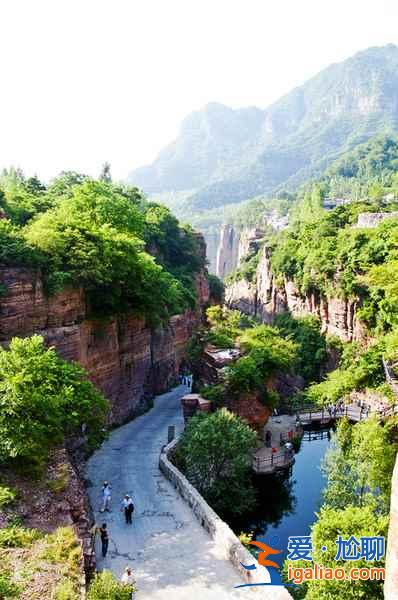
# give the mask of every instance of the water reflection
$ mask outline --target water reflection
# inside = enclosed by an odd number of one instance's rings
[[[311,526],[316,519],[316,513],[321,503],[322,492],[325,482],[320,466],[330,441],[330,431],[306,431],[297,454],[295,463],[289,472],[285,471],[279,474],[254,477],[254,484],[258,493],[258,499],[257,508],[253,512],[231,522],[232,527],[236,533],[253,533],[253,538],[275,546],[276,536],[279,540],[277,547],[283,550],[282,558],[286,558],[286,550],[289,536],[309,535]]]

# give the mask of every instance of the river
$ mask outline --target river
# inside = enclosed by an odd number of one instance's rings
[[[254,482],[258,492],[258,506],[254,512],[230,523],[237,535],[241,532],[253,533],[253,539],[264,542],[278,549],[283,549],[282,559],[286,559],[288,540],[289,536],[299,536],[310,535],[310,529],[316,518],[315,512],[320,508],[325,480],[320,468],[322,460],[330,443],[327,431],[319,432],[306,432],[295,458],[295,462],[289,473],[284,471],[279,474],[255,477]]]

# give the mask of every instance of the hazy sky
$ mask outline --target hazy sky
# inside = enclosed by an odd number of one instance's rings
[[[0,167],[14,164],[47,180],[65,168],[97,175],[104,160],[111,161],[113,176],[123,179],[132,168],[152,161],[159,150],[176,136],[180,122],[185,115],[210,101],[217,101],[234,107],[256,105],[263,108],[331,63],[339,61],[368,46],[398,43],[398,0],[38,0],[0,0],[0,59],[1,63],[0,126]]]

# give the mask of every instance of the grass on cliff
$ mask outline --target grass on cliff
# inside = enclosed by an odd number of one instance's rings
[[[0,598],[19,598],[23,600],[78,600],[81,572],[81,562],[82,558],[81,547],[72,528],[68,527],[59,528],[50,534],[44,534],[36,530],[14,526],[0,530]]]

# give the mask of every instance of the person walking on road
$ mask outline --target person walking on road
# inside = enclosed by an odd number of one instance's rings
[[[132,594],[131,596],[132,600],[136,599],[135,598],[135,589],[136,581],[133,574],[132,569],[128,566],[127,566],[121,578],[121,582],[125,585],[131,586],[132,588]]]
[[[106,523],[103,523],[99,530],[101,539],[102,553],[103,558],[105,558],[108,550],[109,541],[109,537]]]
[[[128,494],[126,494],[122,502],[122,510],[124,510],[126,524],[132,524],[132,515],[134,511],[134,506],[133,502],[131,498]]]
[[[106,481],[105,480],[102,489],[102,507],[100,512],[102,512],[106,511],[111,512],[111,489],[110,484]]]

